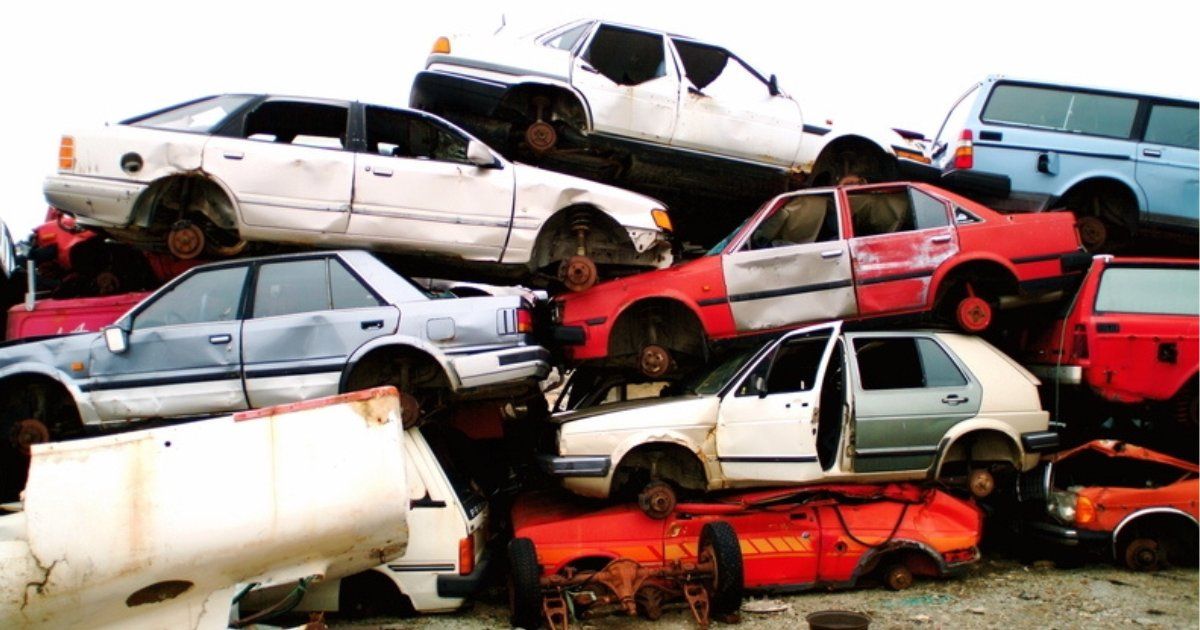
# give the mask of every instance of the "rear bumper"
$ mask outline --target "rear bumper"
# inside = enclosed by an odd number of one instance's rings
[[[109,226],[124,226],[130,222],[133,206],[138,197],[147,187],[145,183],[67,174],[48,175],[43,184],[43,192],[49,204],[81,219],[80,223]]]
[[[606,477],[611,467],[611,458],[607,456],[552,456],[544,455],[538,457],[539,466],[548,474],[558,477]]]
[[[993,198],[1008,198],[1011,193],[1011,178],[1006,175],[969,169],[944,171],[936,166],[901,158],[897,162],[898,175],[901,179],[927,182],[946,189],[972,196],[979,196]]]
[[[427,70],[418,73],[414,79],[410,93],[410,107],[429,111],[450,111],[492,117],[509,86],[502,83],[436,70]]]
[[[1032,364],[1026,366],[1028,370],[1036,376],[1045,381],[1057,382],[1063,384],[1074,385],[1078,385],[1083,382],[1082,367],[1075,365],[1048,365]]]
[[[1021,438],[1022,446],[1027,453],[1047,452],[1057,449],[1059,445],[1059,437],[1057,433],[1053,431],[1039,431],[1037,432],[1021,433]]]
[[[489,558],[485,555],[475,566],[474,570],[469,575],[447,574],[439,574],[436,579],[437,596],[444,598],[466,598],[479,591],[489,565]]]
[[[461,384],[461,390],[470,390],[523,381],[540,381],[548,375],[550,370],[550,352],[539,346],[521,346],[502,350],[470,354],[451,358],[451,362]]]

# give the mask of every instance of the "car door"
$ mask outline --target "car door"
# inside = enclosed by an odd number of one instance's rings
[[[118,324],[129,332],[125,352],[113,353],[107,347],[102,336],[98,336],[90,354],[90,398],[99,416],[104,420],[222,413],[246,409],[247,403],[241,380],[241,309],[247,266],[243,264],[199,271],[160,291]]]
[[[841,216],[833,192],[799,194],[786,198],[750,230],[735,250],[722,257],[722,268],[735,325],[738,331],[779,328],[806,322],[853,316],[857,311],[847,242],[841,238]]]
[[[349,105],[331,102],[272,98],[263,102],[209,140],[204,149],[203,168],[226,186],[236,201],[241,219],[252,233],[257,228],[318,235],[322,233],[341,234],[346,230],[349,214],[355,155],[346,149],[349,119]]]
[[[932,279],[938,267],[959,252],[958,239],[953,222],[952,207],[944,201],[911,186],[851,190],[845,197],[850,210],[852,238],[848,241],[853,264],[859,316],[923,309],[929,303]]]
[[[335,257],[319,256],[262,263],[256,266],[252,296],[243,330],[243,346],[245,389],[251,407],[260,407],[337,394],[341,377],[350,353],[372,339],[394,333],[399,323],[399,309],[384,302]]]
[[[467,160],[467,147],[471,138],[438,120],[417,113],[367,105],[364,109],[366,136],[365,151],[358,153],[352,209],[348,233],[374,244],[477,260],[499,261],[513,221],[515,174],[511,165],[499,160],[493,168],[476,166]]]
[[[1200,153],[1197,146],[1200,141],[1200,118],[1197,106],[1177,103],[1152,103],[1142,141],[1138,146],[1136,157],[1136,178],[1146,196],[1147,219],[1151,222],[1195,229],[1200,218]]]
[[[851,352],[853,409],[853,460],[850,467],[857,473],[900,471],[924,471],[932,465],[939,443],[948,430],[959,422],[977,415],[980,409],[982,390],[978,381],[953,354],[931,334],[883,333],[861,333],[847,336]]]
[[[770,352],[763,354],[735,385],[723,394],[719,410],[716,435],[717,455],[724,478],[731,481],[764,483],[801,482],[819,479],[822,473],[816,452],[821,384],[840,324],[832,324],[809,328],[789,335],[779,342]]]
[[[737,57],[721,48],[679,38],[670,39],[682,67],[683,77],[680,83],[678,115],[671,145],[785,167],[793,166],[804,132],[799,104],[783,94],[773,94],[766,80]]]
[[[669,54],[663,34],[604,24],[596,28],[581,54],[572,61],[571,84],[586,97],[591,114],[593,129],[598,132],[647,140],[663,144],[670,143],[676,119],[680,81],[674,63]]]

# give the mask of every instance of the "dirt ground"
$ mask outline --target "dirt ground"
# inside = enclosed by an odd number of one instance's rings
[[[740,623],[734,625],[714,623],[712,628],[773,629],[806,628],[805,615],[820,610],[848,610],[866,613],[872,618],[871,628],[1110,628],[1125,627],[1200,628],[1198,571],[1194,568],[1176,568],[1153,573],[1133,573],[1098,560],[1071,569],[1058,569],[1049,560],[1026,565],[1007,559],[984,559],[963,576],[943,580],[919,581],[906,591],[894,592],[876,588],[747,599]],[[377,619],[349,622],[330,617],[327,621],[331,628],[398,630],[416,628],[443,630],[467,630],[509,627],[505,593],[500,587],[487,589],[471,606],[455,614],[401,619]],[[697,627],[687,610],[674,608],[656,622],[608,614],[574,624],[575,628],[607,629],[628,628],[679,630]],[[751,608],[784,609],[776,612],[747,612]]]

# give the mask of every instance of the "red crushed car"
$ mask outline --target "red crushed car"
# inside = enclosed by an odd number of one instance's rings
[[[1050,382],[1085,386],[1105,400],[1122,404],[1169,403],[1168,414],[1183,424],[1195,427],[1197,420],[1198,368],[1200,361],[1200,263],[1197,259],[1125,258],[1102,255],[1095,258],[1067,315],[1040,330],[1027,346],[1024,361],[1031,371]]]
[[[649,569],[677,561],[696,561],[703,527],[713,522],[726,522],[735,530],[742,554],[742,573],[745,589],[775,592],[801,591],[814,588],[849,587],[868,577],[880,580],[887,587],[900,590],[910,585],[914,575],[942,576],[956,572],[980,558],[977,548],[982,532],[982,512],[973,504],[935,488],[904,484],[875,485],[845,484],[741,492],[701,503],[680,503],[664,520],[649,518],[634,504],[603,507],[556,493],[533,493],[518,497],[511,512],[515,544],[534,553],[543,579],[583,570],[598,570],[617,560],[632,560]],[[653,614],[654,593],[637,593],[640,612]],[[562,590],[565,598],[573,594],[569,587]]]
[[[1005,216],[960,196],[926,184],[902,183],[804,190],[775,197],[704,257],[668,268],[607,282],[582,292],[557,297],[551,310],[557,340],[567,345],[567,358],[576,362],[604,360],[607,365],[637,367],[648,376],[662,375],[681,360],[700,361],[706,354],[708,341],[788,328],[815,321],[862,318],[934,311],[973,333],[988,328],[1001,298],[1039,296],[1070,285],[1087,263],[1072,216],[1068,211]]]
[[[1037,537],[1068,547],[1097,550],[1133,570],[1148,571],[1170,564],[1195,564],[1197,560],[1197,541],[1200,534],[1200,468],[1196,464],[1141,447],[1111,440],[1096,440],[1075,448],[1048,456],[1044,465],[1023,475],[1020,484],[1022,502],[1032,507],[1024,529]]]
[[[29,311],[23,303],[9,308],[5,334],[5,341],[35,337],[98,331],[113,322],[151,293],[137,292],[110,296],[87,298],[38,300]]]

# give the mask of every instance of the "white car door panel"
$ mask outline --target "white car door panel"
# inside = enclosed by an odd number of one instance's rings
[[[603,25],[592,36],[583,55],[572,60],[571,83],[587,98],[595,131],[663,143],[669,142],[676,122],[679,87],[679,79],[662,35]]]

